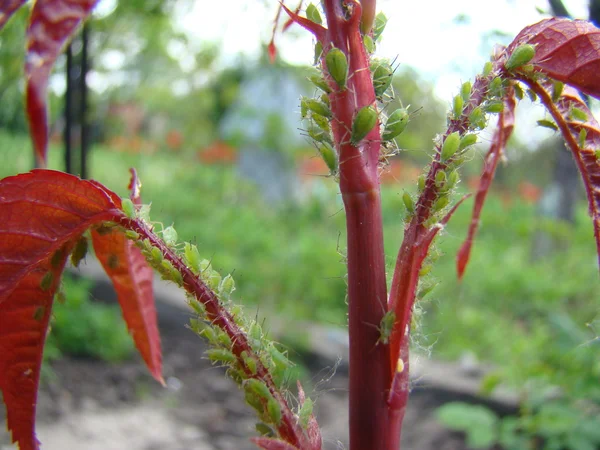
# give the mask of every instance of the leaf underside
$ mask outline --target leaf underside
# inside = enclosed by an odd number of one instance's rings
[[[25,4],[27,0],[3,0],[2,4],[0,4],[0,31],[12,16],[21,6]]]

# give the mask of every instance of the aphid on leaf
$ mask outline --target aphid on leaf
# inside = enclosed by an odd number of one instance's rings
[[[259,416],[262,417],[264,413],[264,407],[260,397],[259,397],[252,391],[246,388],[245,391],[245,399],[246,403],[256,410]],[[243,384],[244,388],[245,386],[244,382]]]
[[[573,106],[570,110],[570,117],[571,117],[576,120],[584,122],[588,120],[588,117],[585,111],[579,108]]]
[[[579,136],[579,147],[582,149],[586,148],[585,147],[587,136],[587,130],[584,128],[583,127],[580,131]]]
[[[339,49],[335,47],[329,50],[325,58],[326,67],[330,75],[342,90],[345,90],[348,73],[348,63],[345,54]]]
[[[190,294],[187,295],[188,299],[188,303],[190,306],[196,313],[197,314],[202,317],[206,314],[206,308],[204,304],[199,301],[193,296]]]
[[[303,429],[307,427],[313,411],[313,405],[314,407],[313,401],[309,398],[305,398],[304,402],[300,408],[298,412],[299,423]]]
[[[197,274],[200,272],[200,261],[201,261],[199,253],[197,247],[194,245],[186,242],[184,246],[184,256],[186,264]]]
[[[445,162],[452,158],[459,149],[460,141],[460,136],[459,132],[454,132],[447,136],[443,143],[441,151],[441,161]]]
[[[78,267],[80,262],[86,257],[88,249],[88,241],[86,237],[81,236],[78,240],[71,255],[71,262],[74,267]]]
[[[498,97],[498,98],[502,97],[504,93],[503,80],[503,79],[499,77],[495,77],[490,83],[488,89],[489,94],[493,97]]]
[[[218,288],[221,281],[221,276],[219,272],[212,270],[209,275],[205,277],[205,281],[207,285],[211,290],[216,291]]]
[[[447,189],[451,189],[459,182],[460,178],[459,172],[457,170],[453,170],[448,177],[448,181],[447,186],[446,184]]]
[[[51,288],[54,278],[54,277],[53,273],[49,271],[44,274],[40,283],[40,287],[42,291],[47,291]]]
[[[128,198],[123,198],[122,201],[122,209],[126,216],[130,219],[135,219],[136,217],[136,211],[135,206],[132,201]]]
[[[327,105],[317,100],[313,99],[307,99],[306,102],[308,109],[313,112],[324,117],[331,118],[332,113]]]
[[[431,271],[433,267],[433,265],[431,264],[423,264],[419,272],[419,276],[422,277],[423,277],[429,274]]]
[[[376,124],[378,119],[378,114],[374,107],[369,105],[360,109],[355,116],[352,126],[352,131],[350,140],[352,145],[356,146],[360,141],[366,137]]]
[[[390,141],[399,135],[405,130],[410,118],[408,113],[405,108],[399,108],[390,115],[387,120],[384,130],[382,134],[382,139],[385,141]]]
[[[545,119],[542,119],[537,121],[537,124],[542,127],[550,129],[557,132],[558,128],[557,126],[553,121]]]
[[[460,118],[462,114],[464,103],[464,101],[461,95],[456,95],[453,99],[453,117],[456,119]]]
[[[307,117],[308,111],[307,98],[303,96],[300,101],[300,108],[301,118],[304,119]]]
[[[278,426],[280,425],[282,416],[281,408],[278,402],[274,398],[270,398],[267,403],[267,411],[272,422],[274,424]]]
[[[169,226],[162,231],[162,237],[164,241],[168,247],[173,247],[177,244],[178,238],[178,234],[174,228],[173,226]]]
[[[391,336],[395,322],[396,316],[394,311],[387,311],[381,319],[380,324],[378,328],[380,335],[378,342],[387,345]]]
[[[237,359],[234,354],[229,351],[224,349],[219,348],[217,349],[210,349],[206,351],[208,358],[214,363],[219,363],[230,364],[235,363]]]
[[[419,191],[423,191],[425,188],[426,180],[425,175],[420,175],[418,179],[418,187]]]
[[[45,308],[44,306],[40,306],[36,308],[33,315],[33,319],[38,322],[42,320],[44,316],[45,312]]]
[[[531,44],[522,44],[515,48],[508,60],[505,64],[505,68],[509,71],[516,69],[530,62],[534,58],[535,54],[535,46]]]
[[[320,14],[316,6],[311,3],[307,6],[306,11],[306,17],[311,21],[318,24],[322,24],[322,19]]]

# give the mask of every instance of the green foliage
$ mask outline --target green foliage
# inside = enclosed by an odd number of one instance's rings
[[[90,297],[91,281],[80,279],[76,280],[66,275],[63,279],[62,291],[63,295],[58,295],[52,314],[51,329],[46,348],[56,349],[63,354],[96,358],[110,362],[115,362],[123,360],[129,357],[133,350],[132,340],[127,331],[118,306],[93,302]]]
[[[453,430],[466,433],[467,445],[471,448],[477,449],[488,447],[498,440],[498,419],[493,412],[482,406],[478,406],[457,402],[451,402],[437,409],[436,413],[438,420],[447,427]]]

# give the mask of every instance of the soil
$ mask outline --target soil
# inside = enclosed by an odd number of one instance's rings
[[[248,439],[254,435],[255,417],[243,401],[241,392],[231,380],[225,378],[222,369],[214,367],[203,357],[203,342],[183,326],[187,319],[186,314],[177,308],[161,305],[159,313],[161,334],[164,352],[164,374],[167,385],[165,389],[151,379],[139,357],[117,365],[92,360],[65,358],[53,364],[54,378],[42,384],[38,403],[38,436],[45,450],[183,450],[238,450],[255,449]],[[347,449],[347,374],[343,368],[334,369],[330,362],[308,357],[303,362],[310,370],[312,386],[304,386],[316,402],[316,415],[321,426],[325,449]],[[403,430],[403,450],[457,450],[466,448],[462,436],[442,429],[431,412],[446,400],[433,390],[416,388],[412,394]],[[12,450],[7,432],[0,430],[0,450]],[[0,410],[0,421],[5,419]]]

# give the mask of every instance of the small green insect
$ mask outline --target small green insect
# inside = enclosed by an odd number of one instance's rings
[[[245,366],[250,372],[253,376],[257,373],[257,361],[245,351],[243,351],[241,355],[243,361]]]
[[[489,76],[493,69],[493,65],[491,61],[487,61],[484,65],[482,72],[483,76],[485,77]]]
[[[273,398],[271,393],[269,389],[265,383],[257,379],[251,378],[244,381],[244,388],[252,392],[260,398],[268,401]]]
[[[40,306],[36,308],[33,315],[33,319],[38,322],[42,320],[44,316],[46,308],[44,306]]]
[[[299,423],[303,429],[307,427],[313,411],[314,403],[310,398],[306,398],[303,403],[298,412]]]
[[[187,242],[186,242],[184,246],[184,256],[186,264],[196,274],[200,273],[200,263],[201,259],[198,250],[196,246]]]
[[[447,189],[452,189],[459,182],[460,178],[459,172],[457,170],[453,170],[448,177],[448,181],[447,186],[446,184]]]
[[[327,143],[333,147],[333,141],[332,141],[330,133],[318,127],[310,126],[307,131],[308,135],[314,140],[320,143]]]
[[[227,348],[231,348],[232,344],[231,338],[229,336],[224,330],[218,329],[217,330],[217,334],[218,342],[223,346]]]
[[[236,289],[235,285],[235,281],[231,275],[232,274],[228,274],[227,276],[222,279],[218,290],[219,290],[219,294],[229,299],[231,295],[235,290]]]
[[[415,211],[415,204],[413,199],[411,195],[406,191],[404,191],[402,198],[404,204],[406,209],[409,214],[413,214]]]
[[[423,277],[429,274],[431,271],[433,267],[433,265],[431,264],[423,264],[419,272],[419,276],[422,277]]]
[[[378,342],[387,345],[391,336],[394,326],[396,319],[396,315],[394,311],[387,311],[381,319],[380,324],[378,328],[380,335]]]
[[[274,398],[270,398],[267,403],[267,411],[272,422],[274,424],[278,426],[280,425],[282,416],[281,408],[278,402]]]
[[[373,75],[373,84],[375,95],[380,100],[384,94],[388,89],[391,85],[393,78],[393,71],[390,64],[388,60],[378,59],[380,60],[375,60],[371,63],[370,68]]]
[[[309,110],[318,115],[329,118],[332,116],[332,112],[327,105],[317,100],[313,99],[307,99],[306,104]]]
[[[470,99],[472,87],[472,85],[470,81],[466,81],[461,85],[460,94],[461,98],[463,99],[464,103],[468,103]]]
[[[535,46],[530,44],[521,44],[513,51],[505,65],[506,70],[511,71],[520,67],[530,62],[535,56]]]
[[[327,83],[322,76],[317,75],[313,75],[309,77],[309,79],[315,86],[327,94],[331,93],[331,89]]]
[[[469,123],[471,128],[476,129],[481,129],[485,128],[486,124],[486,120],[485,115],[483,111],[479,105],[478,107],[474,108],[469,115]]]
[[[545,119],[542,119],[537,121],[537,124],[542,127],[550,129],[554,131],[558,131],[558,127],[557,126],[553,121]]]
[[[452,158],[459,149],[460,141],[460,132],[454,132],[447,136],[443,143],[441,151],[441,161],[445,162]]]
[[[374,41],[371,37],[371,36],[367,34],[363,36],[363,41],[366,51],[370,54],[372,54],[375,50],[376,46]]]
[[[74,267],[79,267],[80,262],[86,257],[88,250],[88,241],[86,237],[81,236],[78,240],[71,255],[71,262]]]
[[[373,38],[376,42],[377,41],[379,40],[387,24],[388,18],[381,12],[376,15],[373,30]]]
[[[40,287],[42,291],[48,291],[51,287],[54,280],[54,275],[53,273],[49,271],[50,272],[46,272],[42,278],[40,283]]]
[[[315,43],[314,54],[314,65],[317,65],[320,59],[323,52],[323,47],[321,42],[319,41],[317,41],[316,45]]]
[[[579,108],[573,106],[570,110],[570,116],[575,120],[584,122],[588,120],[588,116],[586,112],[583,110]]]
[[[490,96],[495,97],[501,98],[504,94],[504,90],[503,79],[500,77],[495,77],[490,83],[488,89]]]
[[[163,260],[163,254],[161,250],[157,247],[152,247],[150,254],[152,259],[153,259],[154,263],[159,264],[161,264]]]
[[[306,11],[306,17],[311,21],[318,24],[322,24],[322,19],[320,14],[316,6],[311,3],[307,6]]]
[[[129,239],[134,241],[139,239],[140,235],[136,232],[132,230],[126,230],[125,232],[125,236]]]
[[[434,288],[438,285],[435,283],[431,283],[419,289],[417,296],[418,299],[422,299],[434,290]]]
[[[341,90],[345,90],[348,73],[348,63],[345,54],[339,49],[335,47],[329,50],[325,58],[326,67],[330,75],[337,84]]]
[[[502,101],[498,100],[494,100],[489,102],[484,106],[485,111],[489,113],[499,113],[503,111],[504,109],[504,104]]]
[[[237,358],[228,350],[219,348],[217,349],[210,349],[206,351],[208,358],[214,363],[218,363],[231,364],[236,362]]]
[[[460,118],[462,114],[464,103],[463,97],[460,95],[456,95],[453,99],[453,117],[456,119]]]
[[[186,298],[187,296],[189,306],[201,317],[204,317],[206,313],[206,309],[205,305],[196,299],[193,295],[187,293]]]
[[[410,119],[410,117],[406,108],[399,108],[390,115],[386,123],[384,130],[382,134],[382,139],[385,141],[390,141],[399,135],[405,130]]]
[[[524,92],[521,86],[517,83],[516,82],[513,86],[515,92],[515,96],[519,101],[523,99],[524,97]]]
[[[374,127],[378,120],[378,116],[377,112],[373,106],[369,105],[362,108],[357,112],[352,125],[352,131],[350,141],[355,147],[361,140],[365,138]]]
[[[587,130],[584,128],[582,128],[579,133],[579,147],[582,149],[584,149],[586,145],[587,134]]]
[[[318,114],[311,114],[311,119],[322,131],[328,135],[329,135],[330,131],[331,131],[328,119]]]
[[[145,223],[150,224],[151,221],[150,216],[151,204],[145,204],[141,206],[139,210],[139,216]]]
[[[527,94],[531,102],[536,102],[538,98],[537,94],[532,90],[531,89],[527,89]]]
[[[177,244],[178,238],[178,234],[174,227],[173,226],[169,226],[162,231],[162,237],[164,241],[167,245],[169,247],[173,247]]]
[[[552,101],[556,103],[559,99],[563,92],[564,88],[564,83],[557,81],[556,80],[553,84],[552,91]]]
[[[442,188],[446,183],[447,179],[446,173],[444,171],[440,170],[436,173],[435,178],[435,183],[438,188]]]
[[[432,212],[436,213],[444,209],[449,204],[450,200],[447,196],[443,196],[438,199],[434,204],[432,208]]]
[[[333,148],[327,143],[323,143],[322,145],[318,147],[318,150],[330,171],[331,175],[337,173],[338,167],[338,161],[337,154]]]
[[[274,437],[275,433],[272,428],[268,425],[262,422],[259,422],[255,424],[255,428],[258,433],[263,436],[268,437]]]
[[[461,138],[459,145],[459,150],[463,150],[468,147],[475,144],[476,143],[478,138],[477,135],[473,134],[467,134]]]
[[[420,175],[418,179],[418,187],[419,191],[423,191],[425,189],[426,181],[425,175]]]
[[[130,219],[135,219],[136,217],[136,211],[135,206],[132,201],[128,198],[123,198],[122,201],[122,209],[126,216]]]

